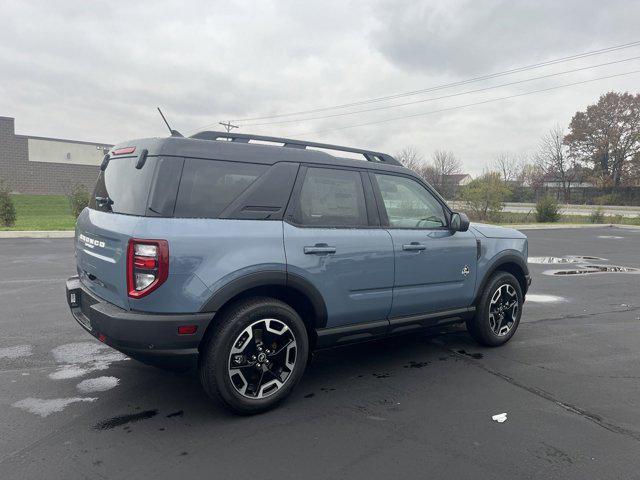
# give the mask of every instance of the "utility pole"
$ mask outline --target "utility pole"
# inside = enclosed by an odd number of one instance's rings
[[[220,125],[224,126],[226,130],[228,133],[234,128],[239,128],[239,126],[235,125],[234,125],[229,121],[225,122],[219,122]]]

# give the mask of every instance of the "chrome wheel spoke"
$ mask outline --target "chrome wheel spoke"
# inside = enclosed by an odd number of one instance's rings
[[[513,327],[517,319],[519,310],[519,301],[517,291],[511,284],[506,283],[499,286],[493,294],[490,301],[489,308],[489,325],[492,331],[498,336],[503,336],[508,334]]]
[[[230,380],[237,392],[246,397],[254,399],[260,399],[273,394],[284,385],[293,371],[295,365],[297,350],[297,344],[294,334],[285,323],[276,319],[262,319],[254,322],[240,333],[233,344],[228,361],[228,372]]]

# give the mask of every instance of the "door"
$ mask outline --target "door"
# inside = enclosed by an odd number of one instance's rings
[[[327,310],[327,328],[369,322],[383,323],[386,331],[386,320],[391,307],[393,283],[393,243],[388,232],[380,227],[371,185],[368,177],[357,170],[319,167],[302,167],[286,216],[284,227],[284,237],[288,276],[295,275],[312,284],[322,294]]]
[[[377,173],[372,175],[383,221],[392,237],[395,255],[395,275],[391,318],[433,313],[467,307],[473,302],[476,277],[477,248],[475,236],[470,232],[453,232],[449,230],[449,212],[429,189],[412,177]]]

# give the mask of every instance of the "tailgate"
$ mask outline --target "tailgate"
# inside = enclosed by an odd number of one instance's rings
[[[78,276],[85,287],[97,296],[122,308],[129,309],[128,294],[126,276],[126,261],[128,242],[140,217],[102,212],[86,208],[78,218],[76,229],[75,248]]]

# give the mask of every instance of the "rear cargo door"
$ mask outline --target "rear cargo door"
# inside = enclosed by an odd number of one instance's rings
[[[78,219],[76,229],[76,239],[75,243],[78,274],[84,286],[93,293],[102,299],[126,309],[129,309],[126,275],[126,259],[128,242],[131,237],[139,218],[132,216],[107,213],[89,209],[85,209]]]
[[[105,170],[101,171],[88,208],[83,211],[77,220],[75,244],[77,268],[82,284],[98,297],[123,308],[129,309],[129,301],[127,285],[127,251],[129,239],[133,236],[136,226],[146,216],[170,216],[173,212],[178,182],[183,163],[183,158],[148,157],[142,168],[136,168],[138,157],[111,158]]]

